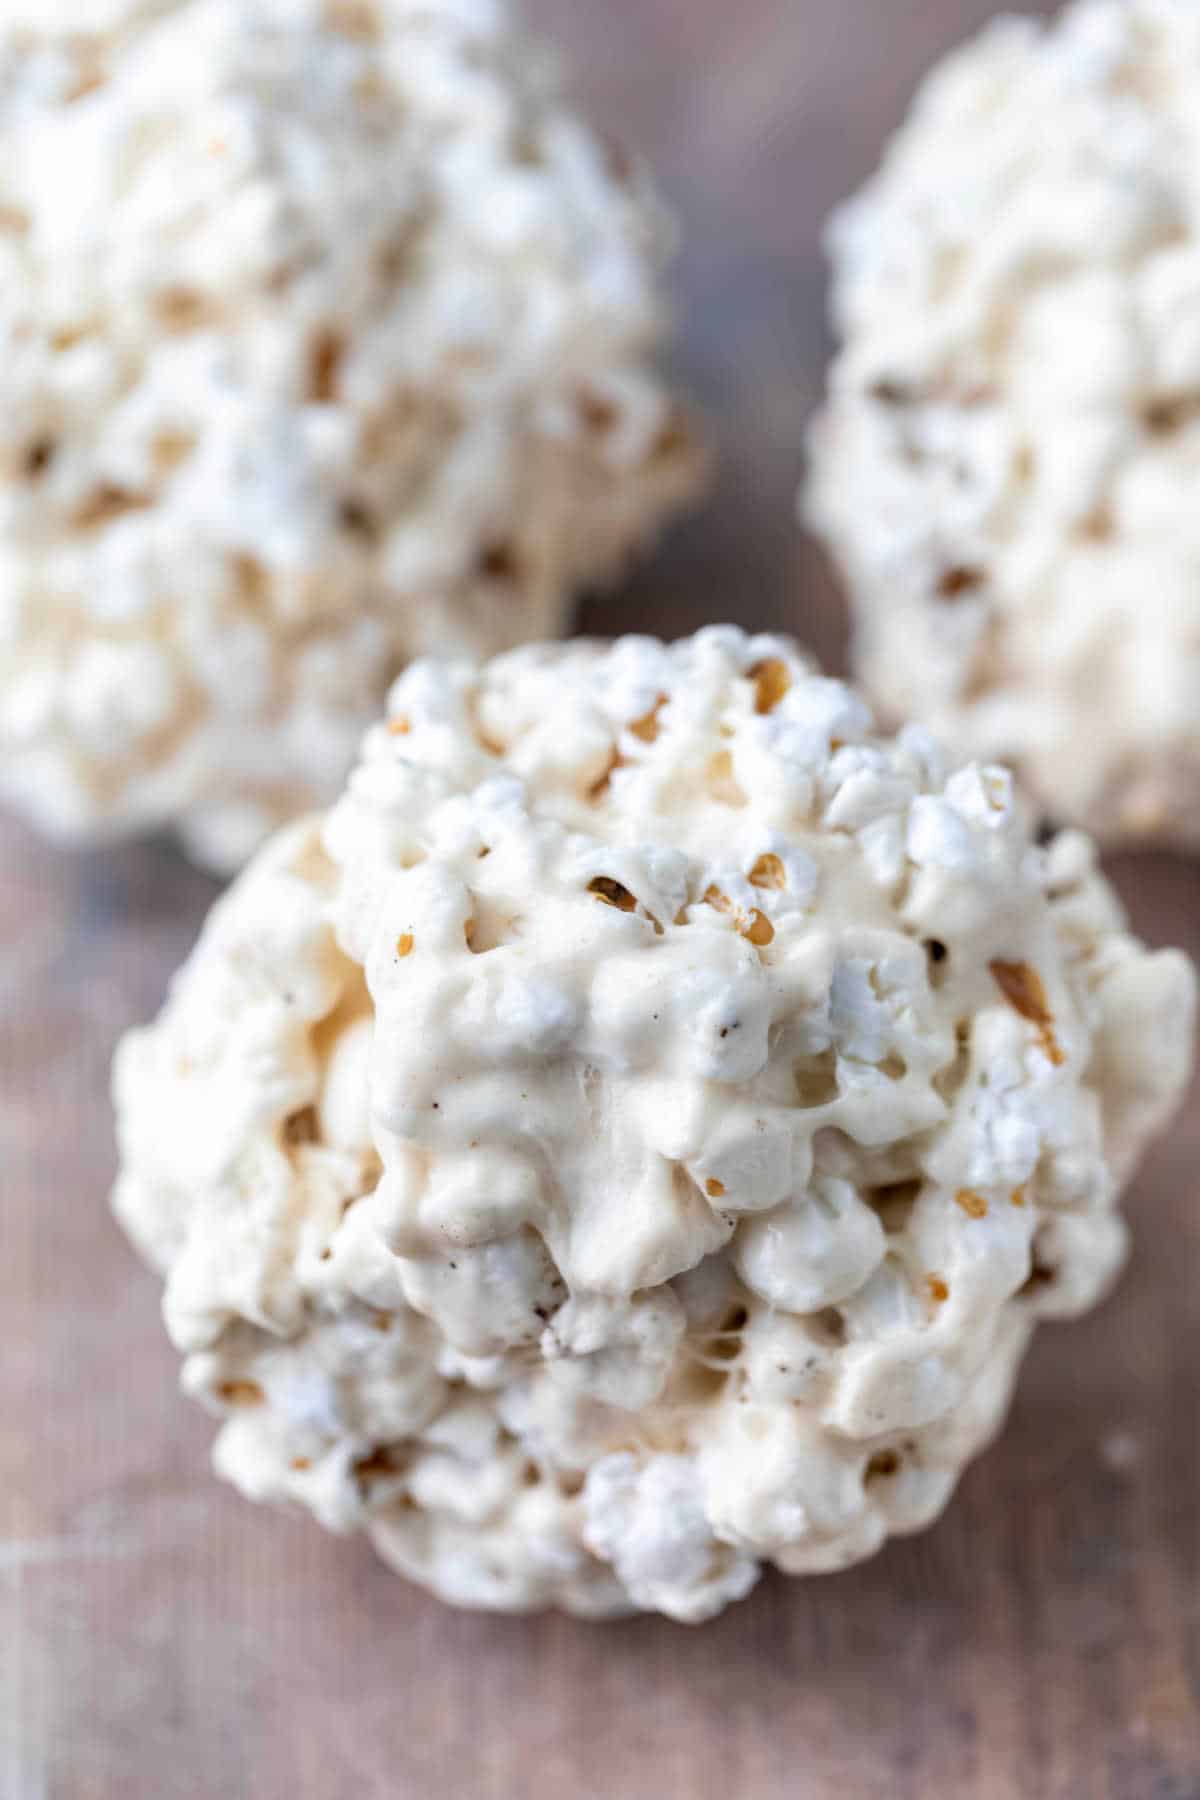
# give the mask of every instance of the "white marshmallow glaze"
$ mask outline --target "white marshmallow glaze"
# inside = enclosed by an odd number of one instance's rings
[[[115,1206],[137,1244],[166,1277],[165,1315],[191,1392],[222,1418],[217,1466],[251,1497],[299,1502],[337,1531],[365,1527],[389,1562],[453,1602],[511,1609],[557,1604],[585,1614],[647,1608],[698,1621],[746,1592],[764,1562],[798,1574],[843,1567],[939,1513],[965,1464],[998,1427],[1033,1322],[1088,1307],[1106,1290],[1124,1254],[1118,1191],[1181,1090],[1189,1062],[1194,994],[1189,964],[1132,939],[1081,835],[1034,847],[1003,770],[971,765],[949,773],[922,730],[881,739],[853,691],[816,673],[789,642],[716,627],[669,648],[647,638],[520,649],[484,665],[417,663],[398,681],[341,802],[276,838],[217,906],[158,1023],[124,1041],[115,1072],[123,1163]]]

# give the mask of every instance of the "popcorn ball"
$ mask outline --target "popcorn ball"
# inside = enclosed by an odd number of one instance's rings
[[[250,1498],[300,1504],[337,1532],[365,1527],[388,1562],[450,1602],[607,1615],[639,1607],[698,1622],[748,1592],[765,1563],[795,1574],[841,1569],[939,1514],[965,1464],[998,1427],[1033,1323],[1091,1306],[1122,1262],[1118,1190],[1180,1092],[1189,1060],[1194,980],[1185,958],[1138,944],[1078,833],[1035,848],[999,767],[947,771],[922,730],[882,739],[853,691],[816,673],[789,642],[716,627],[670,648],[646,638],[519,650],[485,664],[419,662],[401,678],[340,803],[277,836],[217,906],[158,1023],[125,1039],[114,1076],[122,1154],[115,1208],[138,1246],[166,1277],[165,1320],[185,1359],[183,1386],[221,1419],[216,1466]]]
[[[661,322],[657,276],[668,233],[641,173],[565,108],[544,57],[515,31],[495,0],[8,0],[0,35],[0,793],[53,833],[79,839],[175,825],[199,859],[230,869],[278,822],[334,798],[394,676],[416,654],[482,654],[558,630],[570,591],[605,578],[696,485],[701,460],[689,425],[651,365]]]
[[[933,74],[877,175],[832,224],[835,320],[845,341],[813,440],[808,515],[845,573],[856,618],[858,669],[883,709],[898,718],[918,714],[964,754],[1011,760],[1049,817],[1083,823],[1105,841],[1167,839],[1200,847],[1200,11],[1192,0],[1083,0],[1051,24],[1004,18]]]

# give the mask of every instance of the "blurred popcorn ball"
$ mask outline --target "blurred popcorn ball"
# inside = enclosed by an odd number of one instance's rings
[[[367,1529],[389,1563],[459,1604],[604,1614],[642,1607],[696,1622],[748,1592],[764,1563],[798,1574],[842,1568],[938,1515],[966,1464],[999,1426],[1034,1322],[1084,1310],[1106,1290],[1124,1255],[1119,1190],[1181,1091],[1192,1045],[1193,975],[1184,957],[1137,943],[1078,833],[1036,849],[998,767],[947,768],[923,731],[881,739],[853,691],[812,671],[789,642],[714,628],[669,649],[649,639],[518,650],[485,666],[420,662],[407,670],[337,807],[276,837],[219,903],[157,1024],[125,1040],[115,1074],[123,1164],[114,1202],[133,1239],[166,1279],[165,1314],[191,1392],[222,1419],[216,1464],[249,1497],[304,1505],[333,1530]]]
[[[835,321],[845,341],[813,440],[808,513],[846,575],[856,616],[858,668],[882,708],[898,718],[915,712],[965,753],[1013,761],[1050,817],[1081,822],[1105,840],[1172,840],[1200,847],[1200,8],[1191,0],[1084,0],[1051,25],[1004,18],[934,73],[874,179],[832,224]]]
[[[390,680],[415,653],[484,653],[559,629],[571,590],[607,577],[697,485],[701,460],[688,425],[651,366],[662,322],[656,279],[669,234],[639,171],[565,109],[545,59],[489,0],[7,0],[0,32],[0,792],[49,830],[72,839],[176,825],[199,858],[230,869],[279,821],[335,794]]]

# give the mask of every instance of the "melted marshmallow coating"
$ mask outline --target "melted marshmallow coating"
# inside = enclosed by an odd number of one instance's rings
[[[565,110],[545,60],[490,0],[9,0],[0,32],[0,793],[68,839],[176,825],[200,859],[231,869],[275,824],[334,797],[403,662],[419,654],[483,654],[558,630],[572,589],[605,578],[696,485],[701,461],[689,427],[650,364],[661,323],[656,277],[669,234],[640,173]]]
[[[856,616],[858,669],[883,710],[896,717],[918,714],[963,754],[1013,762],[1047,813],[1110,839],[1172,839],[1200,847],[1200,11],[1192,0],[1083,0],[1050,25],[1005,18],[947,61],[928,82],[876,178],[833,222],[834,313],[845,344],[832,374],[829,404],[813,435],[808,514],[846,576]]]
[[[123,1164],[115,1205],[130,1234],[166,1278],[165,1315],[191,1392],[223,1419],[216,1464],[249,1496],[302,1503],[333,1529],[367,1528],[389,1562],[453,1602],[501,1608],[648,1609],[699,1621],[748,1591],[764,1561],[799,1574],[843,1567],[938,1514],[964,1465],[998,1427],[1033,1321],[1086,1308],[1106,1289],[1124,1253],[1117,1191],[1179,1092],[1189,1058],[1193,987],[1187,960],[1132,939],[1081,835],[1033,848],[1002,770],[970,766],[947,776],[923,732],[879,739],[854,692],[813,672],[788,642],[717,627],[670,648],[648,639],[519,650],[482,667],[421,662],[402,676],[340,804],[278,836],[218,905],[157,1024],[126,1039],[115,1070]]]

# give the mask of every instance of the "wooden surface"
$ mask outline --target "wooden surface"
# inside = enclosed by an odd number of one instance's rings
[[[211,1424],[175,1395],[176,1365],[158,1324],[158,1284],[135,1263],[105,1211],[113,1160],[105,1082],[114,1035],[154,1010],[215,889],[159,845],[72,860],[3,823],[0,827],[0,1800],[574,1800],[942,1799],[1189,1800],[1200,1795],[1200,1593],[1197,1520],[1200,1365],[1200,1105],[1149,1163],[1131,1201],[1137,1255],[1117,1298],[1095,1319],[1041,1333],[1007,1435],[970,1473],[943,1523],[854,1572],[804,1583],[767,1579],[749,1601],[698,1632],[647,1619],[608,1627],[457,1616],[384,1571],[364,1544],[329,1539],[309,1522],[250,1508],[206,1472]],[[535,10],[579,54],[595,110],[654,156],[688,233],[678,283],[684,326],[680,365],[717,422],[725,468],[715,503],[625,594],[587,608],[588,628],[681,631],[720,616],[800,631],[836,660],[842,629],[832,594],[790,524],[801,422],[818,389],[823,353],[820,217],[868,169],[920,66],[988,10],[976,0],[543,0]],[[1149,857],[1114,869],[1141,932],[1200,952],[1200,866]]]

